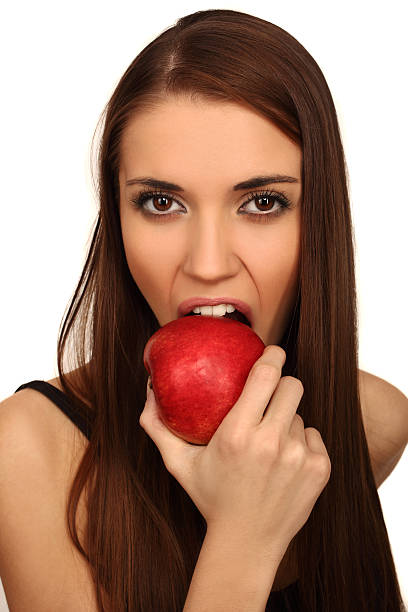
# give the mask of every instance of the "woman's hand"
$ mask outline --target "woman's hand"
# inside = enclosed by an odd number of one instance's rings
[[[280,346],[270,345],[252,367],[240,397],[225,417],[206,447],[193,445],[172,434],[161,421],[153,390],[149,389],[145,407],[140,417],[140,424],[157,445],[166,467],[186,491],[207,522],[207,529],[223,529],[244,531],[256,545],[275,551],[277,546],[284,552],[295,535],[307,521],[315,503],[330,477],[331,463],[320,434],[314,427],[304,428],[304,422],[296,412],[303,393],[303,384],[292,376],[280,377],[286,354]]]

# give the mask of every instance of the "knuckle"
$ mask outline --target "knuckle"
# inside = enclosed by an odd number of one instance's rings
[[[236,431],[224,433],[219,439],[219,448],[221,453],[225,456],[234,456],[242,454],[245,449],[247,448],[248,442],[246,433],[245,433],[240,430],[236,430]]]
[[[279,356],[280,359],[284,362],[286,359],[286,353],[283,348],[278,345],[268,345],[266,348],[266,352],[269,354],[275,353],[274,354]]]
[[[279,441],[270,436],[266,438],[264,437],[257,440],[255,448],[257,458],[263,463],[267,462],[268,463],[274,462],[277,458],[279,454]]]
[[[269,381],[274,379],[279,378],[281,370],[277,365],[263,362],[259,362],[254,365],[252,373],[253,377],[257,380],[262,381]]]
[[[323,441],[319,430],[314,427],[308,427],[307,429],[308,435],[312,436],[313,438],[317,440],[321,443],[323,443]]]
[[[317,477],[322,481],[326,481],[329,479],[331,472],[331,463],[329,457],[326,455],[314,453],[313,456],[313,470]]]
[[[306,457],[306,450],[304,446],[300,441],[296,440],[292,440],[287,446],[284,453],[284,460],[285,464],[294,467],[298,467],[302,466],[305,461]]]
[[[303,395],[304,391],[304,387],[301,381],[297,378],[290,376],[285,376],[281,378],[283,382],[284,379],[285,383],[285,384],[290,385],[293,390],[296,391],[302,395]]]

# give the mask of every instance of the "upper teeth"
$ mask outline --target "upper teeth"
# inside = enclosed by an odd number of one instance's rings
[[[235,306],[228,304],[219,304],[214,306],[209,305],[203,306],[198,306],[194,308],[193,312],[197,314],[207,315],[214,316],[224,316],[227,312],[230,313],[236,310]]]

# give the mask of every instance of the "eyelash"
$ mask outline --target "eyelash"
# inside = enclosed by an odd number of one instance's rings
[[[272,220],[272,218],[278,217],[283,214],[286,210],[292,208],[292,203],[284,193],[278,193],[268,190],[259,192],[254,192],[248,195],[248,199],[240,206],[243,207],[248,204],[254,199],[269,197],[278,202],[280,207],[277,212],[261,213],[241,213],[249,216],[251,221],[261,223],[266,223]],[[181,205],[174,197],[160,191],[140,191],[139,195],[131,200],[133,206],[138,209],[141,209],[143,214],[149,217],[155,217],[155,221],[159,222],[165,222],[169,219],[180,214],[179,211],[170,213],[153,213],[148,211],[144,208],[144,204],[153,197],[162,197],[175,202]],[[158,217],[165,217],[165,219],[158,219]]]

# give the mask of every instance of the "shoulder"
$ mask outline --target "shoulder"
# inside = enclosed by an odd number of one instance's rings
[[[24,483],[27,488],[41,484],[50,496],[59,501],[66,500],[75,475],[89,443],[87,439],[73,422],[48,398],[34,389],[26,388],[0,402],[0,490],[6,480],[15,477],[14,482]],[[61,390],[58,379],[48,381]],[[11,489],[8,485],[6,493]]]
[[[403,392],[389,382],[377,376],[359,369],[360,389],[360,395],[364,420],[369,430],[382,431],[384,435],[389,434],[401,441],[408,442],[408,399]]]
[[[47,398],[33,389],[26,388],[0,402],[0,573],[7,599],[20,609],[41,610],[46,602],[52,602],[52,606],[45,609],[66,609],[57,607],[65,600],[65,594],[75,609],[85,609],[83,598],[88,597],[93,601],[92,584],[87,564],[71,542],[66,521],[66,512],[68,496],[75,475],[86,448],[86,438],[66,416]],[[80,535],[85,531],[86,511],[84,498],[81,494],[77,518],[77,528]],[[74,596],[75,585],[81,582],[84,588]]]
[[[30,479],[44,478],[44,482],[53,483],[53,492],[57,495],[67,495],[75,475],[88,445],[88,440],[79,429],[48,397],[31,388],[25,388],[3,400],[0,404],[0,475],[20,470],[19,478]],[[58,379],[51,379],[49,383],[62,390]]]
[[[49,468],[57,471],[67,464],[67,459],[72,460],[85,452],[88,443],[87,439],[73,422],[47,397],[41,393],[31,388],[25,388],[3,400],[0,404],[0,441],[3,446],[10,444],[16,449],[18,444],[23,445],[23,447],[35,445],[37,450],[36,456],[42,455],[43,460],[47,462]],[[62,391],[58,378],[46,381]]]
[[[402,454],[408,441],[408,398],[396,387],[389,382],[375,375],[359,369],[359,384],[361,405],[363,421],[372,462],[378,477],[377,481],[382,482],[389,474],[395,466]]]

